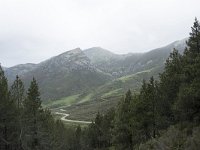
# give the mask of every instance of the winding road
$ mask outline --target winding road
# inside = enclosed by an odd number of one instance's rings
[[[64,116],[60,119],[63,121],[75,123],[78,123],[89,124],[93,122],[86,121],[72,120],[66,118],[70,115],[66,113],[56,112],[54,113],[58,115],[62,115]],[[64,109],[60,109],[60,111],[64,112],[65,110]]]

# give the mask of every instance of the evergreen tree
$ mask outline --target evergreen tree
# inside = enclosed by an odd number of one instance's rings
[[[103,117],[102,126],[101,125],[102,135],[101,139],[102,143],[102,147],[104,148],[111,147],[112,145],[112,133],[114,126],[114,124],[115,110],[116,109],[113,108],[109,109]]]
[[[76,128],[75,133],[75,141],[74,146],[75,144],[74,150],[81,150],[81,129],[80,125]]]
[[[158,134],[159,136],[159,130],[162,126],[162,121],[161,123],[162,118],[160,115],[160,108],[159,110],[160,104],[160,99],[158,91],[158,84],[154,79],[152,76],[148,84],[144,81],[139,95],[135,95],[133,98],[133,103],[131,104],[132,108],[131,112],[132,116],[131,120],[133,137],[132,139],[133,141],[133,146],[135,146],[139,143],[149,140],[151,138],[155,138]]]
[[[19,138],[16,138],[17,147],[22,148],[22,135],[23,131],[22,122],[22,114],[23,108],[22,104],[24,99],[24,87],[23,82],[18,78],[20,77],[16,76],[16,79],[11,87],[10,92],[9,90],[10,98],[11,102],[14,104],[17,109],[16,110],[15,116],[16,120],[15,124],[16,130],[16,136]]]
[[[28,148],[27,149],[35,150],[39,149],[40,144],[39,137],[39,131],[38,133],[40,126],[39,119],[42,111],[41,106],[40,94],[39,92],[38,85],[35,79],[33,78],[27,93],[27,97],[24,102],[24,126],[25,130],[24,137],[24,142],[25,140],[24,146]]]
[[[9,143],[8,139],[7,128],[8,128],[7,126],[7,122],[8,110],[6,109],[9,109],[8,96],[8,90],[7,79],[5,77],[4,72],[1,67],[0,65],[0,120],[1,118],[0,123],[0,146],[1,146],[0,148],[3,149],[7,150],[8,148]]]
[[[179,92],[179,88],[181,84],[182,80],[182,57],[179,53],[178,50],[174,49],[167,60],[166,60],[164,72],[160,74],[159,92],[160,92],[161,99],[160,103],[162,110],[161,108],[161,112],[160,112],[163,117],[163,122],[164,120],[165,127],[167,127],[175,121],[174,114],[172,105],[173,106],[177,98]]]
[[[115,148],[120,150],[122,149],[127,150],[131,150],[133,146],[132,139],[132,133],[131,120],[130,122],[131,116],[131,109],[130,105],[132,100],[132,95],[130,89],[126,94],[125,98],[122,100],[118,107],[116,111],[116,114],[114,124],[114,135],[113,140]]]
[[[9,98],[8,86],[6,76],[5,78],[4,72],[0,65],[0,149],[7,150],[17,147],[17,143],[16,139],[17,133],[17,124],[16,109],[15,107]]]
[[[177,111],[177,115],[180,121],[190,121],[198,123],[200,123],[200,72],[200,45],[199,47],[200,41],[200,25],[197,19],[196,18],[194,24],[192,28],[192,33],[191,31],[189,39],[187,42],[187,46],[188,46],[185,51],[183,57],[183,61],[182,65],[183,69],[183,78],[182,83],[180,87],[180,91],[178,95],[178,100],[176,104]]]
[[[191,28],[192,32],[190,34],[189,41],[188,39],[187,45],[189,49],[190,50],[186,50],[185,53],[199,54],[200,52],[200,25],[198,20],[197,19],[196,17],[195,20],[195,21],[192,27]]]
[[[24,98],[24,87],[23,83],[19,77],[17,74],[16,79],[11,87],[10,92],[10,97],[11,101],[15,102],[18,109],[22,108],[22,106]]]

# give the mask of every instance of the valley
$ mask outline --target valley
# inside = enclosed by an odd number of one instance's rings
[[[2,0],[0,4],[0,137],[0,150],[200,150],[200,20],[200,0],[163,0],[159,1],[137,0],[60,0],[56,1],[22,0],[18,1]]]
[[[69,119],[77,120],[92,121],[96,115],[97,112],[104,113],[112,107],[116,107],[119,101],[129,89],[137,94],[142,84],[143,80],[147,80],[152,76],[158,78],[160,73],[163,71],[164,64],[170,53],[174,48],[178,49],[181,54],[186,46],[185,39],[171,43],[166,46],[152,50],[148,52],[139,54],[138,53],[134,54],[115,54],[109,51],[99,47],[94,47],[89,49],[83,50],[79,48],[71,50],[49,59],[38,64],[23,64],[4,69],[10,85],[18,74],[27,88],[30,80],[34,77],[37,79],[40,87],[42,102],[43,106],[51,109],[53,113],[61,107],[67,112],[65,113],[70,113]],[[60,114],[61,119],[64,116]],[[62,113],[59,110],[58,113]]]

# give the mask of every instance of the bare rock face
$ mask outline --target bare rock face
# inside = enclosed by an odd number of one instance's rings
[[[49,59],[39,64],[38,65],[40,70],[42,68],[43,71],[48,72],[71,72],[77,70],[86,69],[90,70],[94,70],[94,69],[90,63],[90,61],[89,59],[83,52],[80,48],[76,48],[76,49],[68,51],[64,53]]]

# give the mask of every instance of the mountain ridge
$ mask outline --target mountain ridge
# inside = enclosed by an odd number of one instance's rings
[[[118,78],[154,68],[156,68],[155,72],[161,71],[164,65],[165,61],[169,55],[173,48],[180,49],[181,54],[183,52],[185,45],[186,38],[172,43],[160,48],[154,49],[148,52],[139,54],[116,54],[104,49],[100,47],[95,47],[84,50],[77,48],[60,54],[56,56],[50,58],[37,64],[30,64],[32,63],[18,65],[5,69],[6,76],[7,76],[10,84],[12,83],[17,73],[22,79],[25,83],[25,86],[28,87],[29,83],[34,76],[38,81],[41,88],[41,95],[43,99],[55,99],[76,94],[82,94],[92,89],[102,85],[107,82]]]

